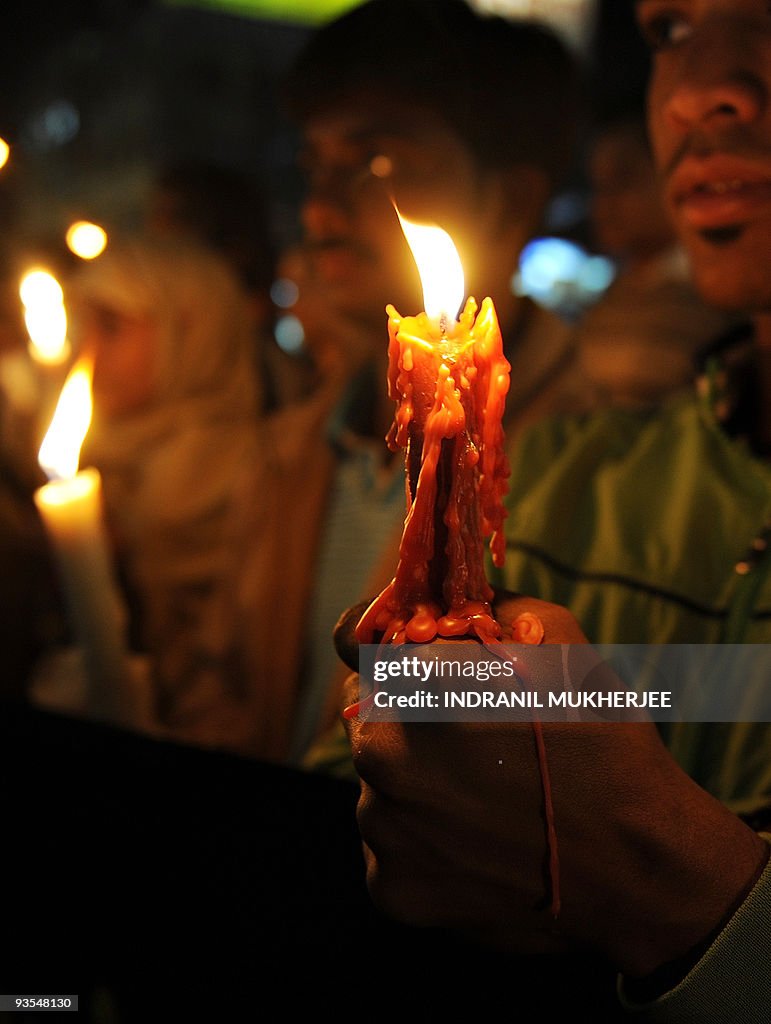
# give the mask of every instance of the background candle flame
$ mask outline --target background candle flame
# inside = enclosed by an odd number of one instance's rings
[[[106,232],[100,225],[86,221],[77,221],[70,225],[66,233],[65,239],[68,247],[73,254],[84,260],[91,260],[101,255],[107,245],[108,240]]]
[[[61,286],[51,273],[43,269],[35,269],[25,274],[20,284],[20,297],[25,308],[24,317],[30,340],[30,353],[35,361],[44,365],[60,365],[69,357],[69,344],[67,338],[67,320]]]
[[[463,270],[457,250],[450,236],[439,226],[418,224],[407,219],[397,210],[400,222],[418,268],[424,293],[424,308],[429,317],[438,318],[445,314],[454,319],[464,299],[465,293],[465,283]]]
[[[88,360],[81,359],[72,369],[64,384],[49,428],[40,447],[38,459],[41,467],[50,479],[65,479],[74,477],[78,471],[80,451],[91,421],[92,413],[92,399],[91,388],[92,366]]]

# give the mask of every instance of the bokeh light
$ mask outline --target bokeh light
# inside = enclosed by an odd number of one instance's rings
[[[302,351],[305,341],[305,335],[302,323],[296,316],[289,314],[279,318],[274,327],[274,335],[276,342],[281,349],[288,354],[295,355]]]
[[[611,283],[615,275],[615,264],[605,256],[591,255],[575,242],[560,237],[543,237],[531,241],[522,251],[518,270],[512,281],[512,289],[516,294],[528,296],[541,305],[568,319],[573,319],[598,299]]]
[[[108,240],[105,230],[100,226],[94,223],[86,221],[77,221],[68,227],[65,238],[67,245],[71,252],[82,259],[89,260],[96,258],[105,250]]]
[[[63,292],[61,286],[55,277],[48,271],[42,268],[30,270],[22,278],[19,290],[20,297],[25,308],[39,307],[63,304]]]
[[[37,267],[22,277],[19,292],[24,308],[24,318],[29,338],[29,349],[31,357],[38,363],[49,366],[60,365],[69,357],[70,347],[67,337],[67,320],[61,285],[49,271]]]
[[[271,298],[275,305],[284,309],[291,308],[297,301],[299,297],[299,289],[296,283],[289,278],[283,277],[275,280],[272,285],[270,292]]]

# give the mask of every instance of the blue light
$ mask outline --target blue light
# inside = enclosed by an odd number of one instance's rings
[[[516,294],[528,296],[541,305],[569,318],[579,315],[581,311],[596,300],[612,281],[615,271],[613,263],[604,257],[588,254],[580,245],[560,237],[543,237],[531,241],[522,251],[518,270],[512,281],[512,288]]]
[[[579,282],[586,291],[596,294],[603,293],[612,282],[616,274],[616,267],[612,260],[604,256],[596,255],[586,259],[579,273]]]
[[[26,127],[27,136],[31,141],[34,148],[41,152],[47,151],[65,144],[75,138],[80,129],[80,116],[78,110],[69,100],[61,99],[52,102],[30,122]]]
[[[280,317],[275,324],[274,331],[275,340],[281,349],[289,354],[295,355],[302,350],[305,340],[304,330],[302,324],[298,318],[290,314]]]
[[[297,284],[289,278],[278,278],[273,283],[270,290],[271,298],[275,305],[281,308],[289,308],[295,304],[299,296],[299,290]]]

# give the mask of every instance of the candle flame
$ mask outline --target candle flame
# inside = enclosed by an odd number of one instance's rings
[[[38,305],[54,305],[63,303],[63,291],[57,279],[48,270],[37,268],[27,272],[21,279],[19,290],[20,297],[24,306],[28,308]]]
[[[40,447],[38,461],[49,479],[65,479],[74,477],[78,471],[80,451],[91,422],[92,410],[91,378],[92,368],[90,361],[81,358],[70,372],[64,384],[49,428]]]
[[[457,250],[450,236],[439,226],[418,224],[407,219],[397,210],[397,214],[418,268],[424,293],[424,308],[429,317],[440,318],[443,314],[454,319],[464,299],[465,289],[464,273]]]

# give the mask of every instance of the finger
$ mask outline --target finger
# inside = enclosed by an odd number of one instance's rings
[[[552,920],[539,909],[540,893],[519,883],[508,888],[499,884],[480,869],[475,857],[467,867],[460,866],[440,841],[441,837],[425,827],[425,818],[419,808],[406,808],[363,784],[357,815],[367,869],[367,884],[373,901],[387,915],[413,926],[436,926],[460,929],[478,928],[483,921],[485,929],[509,932],[507,946],[511,943],[518,928],[523,928],[522,949],[543,949],[551,942]],[[539,874],[535,871],[536,887],[540,886]]]
[[[351,706],[358,702],[360,697],[360,678],[356,670],[346,677],[342,686],[342,698],[341,703],[343,709]]]
[[[358,673],[354,672],[347,676],[342,687],[341,717],[347,736],[354,750],[358,742],[358,736],[362,721],[359,715],[352,715],[344,713],[356,707],[360,699],[361,681]]]
[[[397,920],[416,926],[447,924],[443,899],[436,904],[425,892],[435,890],[438,863],[427,856],[423,843],[414,834],[409,815],[398,803],[390,800],[374,790],[363,781],[357,812],[357,822],[362,840],[367,870],[367,884],[373,901],[383,912]],[[405,870],[405,863],[409,863],[409,870]]]
[[[334,629],[333,637],[336,650],[338,655],[345,664],[354,671],[358,671],[358,642],[355,635],[355,630],[359,620],[368,606],[369,602],[362,602],[345,610],[340,617]]]
[[[369,722],[365,713],[358,711],[361,699],[369,692],[368,688],[362,688],[359,674],[353,673],[347,677],[343,684],[343,709],[342,720],[351,749],[354,766],[358,774],[378,786],[388,787],[399,773],[401,766],[407,757],[402,722]]]

